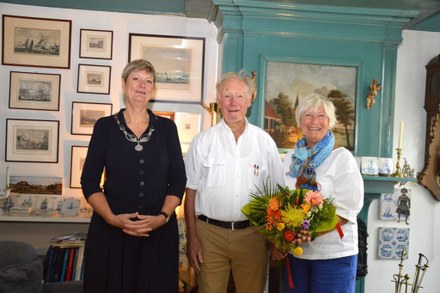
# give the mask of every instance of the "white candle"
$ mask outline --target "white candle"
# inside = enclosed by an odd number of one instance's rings
[[[7,166],[6,169],[6,189],[9,189],[10,185],[10,179],[9,170],[9,166]]]
[[[404,123],[405,122],[401,121],[400,126],[399,138],[398,147],[400,149],[402,148],[402,144],[403,132]]]

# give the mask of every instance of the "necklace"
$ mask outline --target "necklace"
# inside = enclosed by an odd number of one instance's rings
[[[114,116],[119,128],[124,134],[127,140],[138,144],[135,146],[135,150],[139,152],[143,150],[143,145],[142,147],[141,143],[148,142],[150,139],[155,129],[154,126],[154,122],[153,124],[150,128],[147,134],[143,135],[139,138],[132,134],[127,132],[124,126],[120,122],[117,116],[117,114],[114,115]]]

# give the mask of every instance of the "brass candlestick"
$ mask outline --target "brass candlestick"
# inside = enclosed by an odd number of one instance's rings
[[[402,148],[396,148],[397,154],[396,171],[390,176],[395,177],[397,177],[402,178],[403,176],[402,172],[401,174],[400,162],[402,150]]]

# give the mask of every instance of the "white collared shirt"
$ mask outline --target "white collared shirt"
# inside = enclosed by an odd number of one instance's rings
[[[246,127],[236,143],[232,130],[222,121],[197,135],[193,140],[185,158],[185,162],[187,178],[187,187],[192,189],[197,190],[195,208],[196,215],[202,214],[210,218],[225,221],[237,221],[246,220],[245,216],[240,209],[251,200],[250,194],[258,189],[263,190],[266,180],[271,187],[283,183],[283,172],[282,163],[275,143],[268,133],[246,121]]]

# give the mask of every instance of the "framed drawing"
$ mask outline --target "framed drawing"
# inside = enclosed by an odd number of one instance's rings
[[[58,68],[62,68],[66,69],[70,68],[71,34],[71,20],[67,20],[40,18],[7,15],[3,15],[2,64],[6,65],[39,67]]]
[[[81,188],[80,180],[83,168],[87,153],[88,147],[86,146],[78,146],[75,145],[71,146],[71,160],[70,169],[71,173],[70,174],[70,188]]]
[[[112,115],[112,104],[108,103],[92,103],[76,102],[72,102],[71,134],[76,135],[92,135],[94,125],[98,119],[102,117]]]
[[[357,79],[357,67],[349,65],[337,65],[319,64],[295,62],[288,60],[275,61],[263,60],[262,64],[265,69],[264,95],[265,99],[262,106],[264,110],[262,119],[264,128],[272,137],[280,149],[291,149],[302,136],[301,132],[296,122],[295,115],[296,108],[303,98],[311,94],[317,93],[327,97],[334,103],[338,122],[332,130],[335,136],[336,143],[350,150],[354,150],[355,108],[355,103]]]
[[[55,120],[40,120],[18,119],[6,119],[6,157],[5,161],[18,162],[58,163],[59,121]]]
[[[96,65],[78,64],[78,71],[77,92],[81,93],[110,94],[110,84],[111,66]]]
[[[80,48],[79,57],[82,58],[107,59],[110,60],[112,59],[113,35],[113,31],[103,30],[98,30],[80,29]]]
[[[9,101],[9,108],[14,109],[28,109],[37,110],[58,111],[59,109],[60,93],[60,88],[61,74],[52,74],[34,73],[11,71],[10,74]]]
[[[200,103],[203,99],[203,83],[205,42],[205,38],[196,38],[173,36],[165,36],[138,34],[129,34],[129,61],[141,58],[152,62],[156,70],[156,84],[157,90],[156,97],[151,101],[164,102],[195,103]]]

